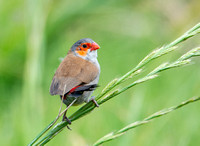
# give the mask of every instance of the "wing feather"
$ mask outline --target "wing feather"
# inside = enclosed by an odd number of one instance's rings
[[[85,84],[89,83],[94,80],[97,76],[99,72],[98,68],[92,63],[79,57],[75,56],[71,53],[69,53],[64,59],[59,66],[53,78],[50,89],[50,94],[53,95],[61,95],[65,94],[71,90],[72,88],[77,86],[81,84]]]

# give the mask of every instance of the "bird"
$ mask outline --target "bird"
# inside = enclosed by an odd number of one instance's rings
[[[71,48],[68,52],[66,56],[60,64],[55,73],[52,80],[50,88],[50,94],[53,95],[59,95],[64,104],[68,107],[72,105],[73,106],[79,105],[83,103],[87,103],[91,101],[95,104],[96,107],[100,107],[96,101],[94,96],[91,96],[94,90],[98,87],[98,83],[100,74],[100,67],[99,63],[97,59],[97,50],[101,47],[95,42],[89,38],[83,38],[74,43]],[[63,116],[63,121],[66,120],[70,125],[71,123],[70,119],[68,119],[66,115],[67,110]]]

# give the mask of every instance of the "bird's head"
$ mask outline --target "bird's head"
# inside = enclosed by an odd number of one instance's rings
[[[77,56],[81,57],[82,58],[94,57],[95,55],[97,58],[97,49],[101,48],[100,47],[98,44],[91,39],[89,38],[86,38],[79,40],[71,47],[71,51]]]

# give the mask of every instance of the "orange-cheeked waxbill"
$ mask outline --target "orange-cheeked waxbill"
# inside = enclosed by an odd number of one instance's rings
[[[60,95],[61,99],[63,98],[63,102],[68,106],[74,101],[73,105],[78,105],[83,103],[86,102],[86,103],[92,100],[95,104],[97,107],[98,105],[96,101],[95,101],[94,97],[90,97],[93,92],[96,88],[99,80],[100,70],[100,66],[97,59],[97,49],[99,49],[100,48],[98,44],[91,39],[89,38],[83,38],[85,39],[78,40],[71,48],[68,52],[66,56],[60,64],[55,73],[51,84],[50,90],[50,94],[53,95]],[[63,117],[63,120],[67,120],[70,125],[71,121],[66,117],[66,112]]]

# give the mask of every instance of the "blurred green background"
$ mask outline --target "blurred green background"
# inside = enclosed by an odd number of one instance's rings
[[[94,93],[96,96],[106,84],[115,77],[120,77],[131,69],[138,63],[153,49],[159,47],[172,41],[200,21],[200,1],[196,0],[170,0],[166,1],[160,0],[91,0],[42,0],[21,0],[9,1],[1,0],[0,5],[0,107],[0,145],[26,145],[44,128],[57,116],[60,104],[60,98],[56,96],[50,96],[49,91],[50,84],[55,71],[60,62],[60,58],[64,57],[73,43],[82,38],[90,37],[102,47],[98,52],[98,57],[101,67],[100,87]],[[112,100],[106,103],[85,117],[72,123],[71,127],[72,131],[65,129],[51,141],[47,145],[85,145],[94,143],[99,138],[112,131],[119,129],[128,124],[137,120],[140,120],[153,113],[161,109],[169,107],[189,98],[196,95],[200,95],[200,58],[195,58],[194,64],[160,73],[160,77],[137,86],[118,96]],[[200,117],[199,113],[200,109],[200,103],[195,103],[154,121],[147,125],[140,127],[129,132],[125,135],[113,141],[106,143],[105,145],[114,145],[167,146],[171,145],[176,146],[195,146],[200,144]],[[180,45],[178,50],[160,59],[154,61],[147,66],[146,71],[153,69],[162,62],[167,61],[172,61],[188,50],[200,45],[199,36],[197,36]],[[69,115],[81,106],[71,108],[68,113]]]

